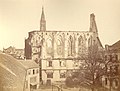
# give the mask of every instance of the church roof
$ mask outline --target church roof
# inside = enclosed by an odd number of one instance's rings
[[[26,72],[25,68],[15,59],[13,57],[9,55],[0,53],[0,91],[23,91],[24,85],[24,83]]]

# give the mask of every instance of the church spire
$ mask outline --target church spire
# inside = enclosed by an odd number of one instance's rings
[[[44,7],[42,5],[42,11],[40,23],[40,31],[46,31],[46,22],[44,12]]]
[[[95,16],[93,12],[91,15],[90,13],[90,31],[96,33],[98,32],[96,23],[95,18]]]

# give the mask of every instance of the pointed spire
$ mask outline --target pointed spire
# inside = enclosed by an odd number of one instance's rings
[[[45,19],[44,11],[44,7],[42,5],[42,10],[41,19]]]
[[[44,12],[44,7],[42,5],[42,11],[40,23],[40,31],[46,31],[46,22]]]
[[[96,33],[98,32],[96,23],[95,18],[95,16],[93,12],[91,15],[90,13],[90,31]]]

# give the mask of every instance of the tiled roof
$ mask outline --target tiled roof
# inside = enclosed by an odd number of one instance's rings
[[[39,66],[35,61],[31,60],[21,60],[19,61],[26,69],[33,68],[39,68]]]
[[[15,59],[11,56],[10,55],[2,54],[1,52],[0,57],[0,91],[23,91],[24,85],[24,83],[26,72],[25,68]]]
[[[108,47],[111,49],[109,50],[120,51],[120,40],[118,41],[112,45]]]
[[[118,41],[111,46],[113,47],[120,48],[120,40]]]

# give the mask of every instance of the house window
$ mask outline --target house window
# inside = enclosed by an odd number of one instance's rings
[[[36,80],[36,77],[31,77],[30,79],[30,83],[32,83],[36,82],[37,78]]]
[[[107,55],[105,55],[105,61],[107,61]]]
[[[36,73],[39,73],[39,70],[37,68]]]
[[[52,61],[47,61],[47,65],[48,67],[52,67]]]
[[[107,85],[107,78],[105,78],[105,85]]]
[[[38,57],[37,59],[36,57],[35,61],[38,65],[39,62]]]
[[[60,78],[65,78],[65,73],[60,73]]]
[[[118,60],[118,57],[115,53],[112,57],[112,61],[115,62]]]
[[[28,74],[29,76],[31,72],[31,71],[29,69]]]
[[[114,67],[114,74],[117,75],[118,75],[118,66],[116,64]]]
[[[115,81],[115,85],[117,88],[118,84],[118,81],[116,79]]]
[[[47,73],[47,78],[53,78],[53,73],[51,72],[49,73]]]
[[[28,87],[28,81],[25,81],[26,90]]]
[[[112,55],[109,55],[109,61],[112,62]]]
[[[33,70],[33,74],[35,74],[35,70]]]
[[[116,61],[118,60],[118,55],[115,55]]]
[[[113,67],[111,66],[110,65],[109,72],[111,73],[113,71]]]
[[[59,61],[60,67],[65,67],[66,66],[65,61],[60,61],[62,60]]]
[[[80,61],[76,60],[74,62],[74,67],[78,67],[79,66],[79,62]]]
[[[66,71],[64,70],[60,70],[60,78],[65,78],[66,76]]]

